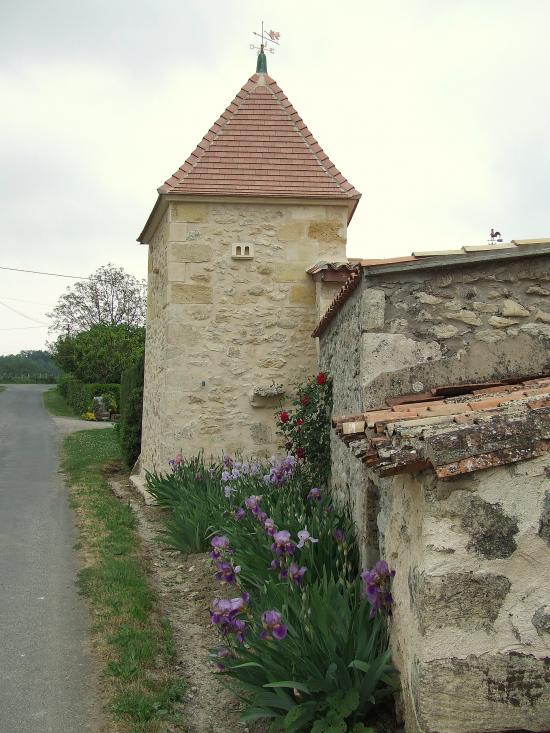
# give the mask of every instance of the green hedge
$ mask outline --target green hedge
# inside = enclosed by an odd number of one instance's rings
[[[87,384],[79,380],[71,374],[66,374],[59,378],[58,389],[67,402],[72,408],[79,415],[92,410],[93,397],[102,395],[111,396],[111,404],[106,406],[113,412],[118,412],[120,401],[120,384],[115,384],[97,383]]]
[[[120,391],[120,405],[119,434],[123,456],[128,466],[132,467],[139,456],[141,449],[142,412],[143,396],[144,370],[144,355],[131,367],[122,372]]]

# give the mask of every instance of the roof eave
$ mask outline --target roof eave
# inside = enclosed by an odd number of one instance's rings
[[[168,202],[166,195],[162,193],[159,188],[159,194],[156,201],[142,230],[137,239],[137,242],[141,244],[150,244],[150,240],[167,208]]]
[[[186,200],[190,202],[204,201],[213,203],[220,202],[230,203],[235,202],[247,202],[251,203],[266,202],[273,204],[287,203],[291,200],[317,205],[347,205],[348,211],[348,224],[361,197],[360,193],[356,198],[336,197],[320,197],[306,196],[302,197],[291,195],[284,197],[280,196],[223,194],[180,193],[171,191],[165,186],[159,186],[157,199],[142,230],[137,239],[140,244],[148,244],[162,217],[170,201],[179,201]]]
[[[357,194],[354,198],[350,200],[349,211],[348,222],[348,226],[351,221],[354,215],[356,209],[362,196],[362,194],[358,192],[357,193]]]

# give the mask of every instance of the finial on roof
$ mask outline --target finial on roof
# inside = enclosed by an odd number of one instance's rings
[[[264,23],[262,20],[262,26],[261,33],[254,32],[254,35],[259,37],[261,40],[260,48],[251,43],[249,48],[258,50],[258,55],[256,73],[261,74],[267,74],[267,62],[265,52],[274,53],[274,48],[270,47],[269,43],[279,45],[280,33],[275,31],[264,31]]]
[[[264,52],[264,46],[265,45],[261,44],[260,51],[258,54],[257,61],[256,73],[261,74],[267,74],[267,61],[266,56]]]

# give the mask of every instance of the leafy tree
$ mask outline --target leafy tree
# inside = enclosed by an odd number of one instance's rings
[[[140,327],[145,324],[146,301],[146,283],[110,263],[101,267],[86,280],[82,280],[67,288],[67,292],[60,297],[52,312],[47,314],[52,320],[51,331],[71,336],[77,333],[88,330],[95,325]]]
[[[50,347],[55,362],[66,372],[71,373],[78,379],[86,383],[119,383],[122,371],[134,364],[144,351],[145,328],[141,327],[133,327],[125,325],[96,325],[73,336],[61,336]]]
[[[22,351],[18,354],[13,354],[0,356],[0,381],[18,380],[33,381],[36,379],[44,379],[57,377],[60,371],[59,367],[54,363],[50,354],[45,351],[32,351]]]

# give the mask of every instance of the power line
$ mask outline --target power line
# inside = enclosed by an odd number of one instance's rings
[[[0,305],[6,308],[12,312],[26,319],[38,324],[42,326],[48,326],[43,322],[38,320],[33,317],[29,316],[24,313],[1,301],[0,300]]]
[[[73,279],[80,280],[87,280],[91,278],[87,277],[83,277],[63,274],[47,272],[27,270],[27,269],[14,268],[2,266],[0,266],[0,270],[6,270],[20,272],[35,274],[43,275],[60,277]]]
[[[21,302],[32,304],[40,305],[49,307],[53,307],[53,305],[49,303],[42,302],[25,299],[10,297],[3,295],[3,300],[5,300]]]
[[[26,330],[42,328],[46,328],[48,326],[46,325],[42,325],[38,326],[17,327],[1,328],[0,327],[0,331]]]

